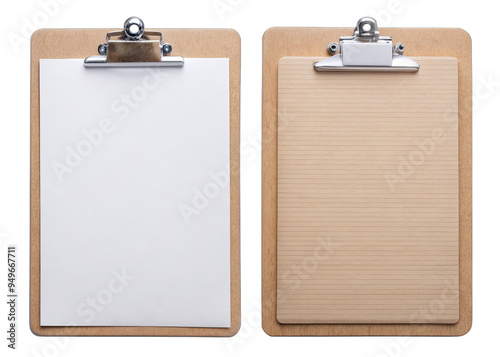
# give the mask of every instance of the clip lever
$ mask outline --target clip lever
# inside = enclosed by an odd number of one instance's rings
[[[380,36],[378,26],[376,20],[370,17],[364,17],[359,20],[354,30],[353,36],[340,36],[339,45],[332,43],[328,46],[328,50],[333,56],[321,61],[315,63],[314,68],[318,71],[386,71],[409,72],[416,72],[419,68],[419,64],[412,59],[403,55],[405,48],[403,44],[399,43],[393,47],[392,37],[386,36]],[[334,54],[340,50],[340,54]]]
[[[172,67],[179,66],[183,66],[184,62],[183,57],[177,56],[168,56],[172,50],[172,46],[167,43],[163,43],[162,33],[158,31],[145,31],[144,23],[139,17],[131,17],[124,22],[124,30],[109,32],[106,37],[106,43],[100,44],[98,48],[99,55],[89,57],[84,60],[85,67],[133,67],[156,66],[167,66]],[[156,39],[151,38],[156,37]]]

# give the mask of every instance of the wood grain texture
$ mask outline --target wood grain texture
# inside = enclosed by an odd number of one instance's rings
[[[40,113],[39,90],[39,60],[43,58],[51,59],[66,58],[84,58],[97,54],[97,46],[105,40],[107,33],[119,29],[45,29],[36,31],[31,38],[31,184],[30,199],[31,203],[30,228],[31,233],[30,268],[30,326],[34,334],[46,336],[57,335],[82,336],[232,336],[239,331],[241,320],[240,287],[240,183],[239,170],[240,158],[240,73],[241,62],[240,37],[236,31],[228,29],[159,29],[154,31],[161,31],[164,39],[173,46],[172,54],[190,58],[229,58],[230,74],[230,162],[231,252],[231,328],[141,327],[54,327],[40,326],[40,152],[39,121]]]
[[[278,63],[282,57],[327,57],[327,45],[341,36],[352,34],[352,28],[271,28],[263,36],[263,122],[262,225],[262,308],[263,328],[270,336],[395,335],[450,336],[462,335],[468,332],[472,325],[472,105],[470,36],[465,31],[458,29],[429,28],[425,29],[407,28],[381,28],[381,35],[389,35],[393,37],[394,43],[403,42],[406,46],[405,54],[409,56],[452,57],[458,59],[458,95],[459,191],[459,321],[453,324],[437,324],[433,323],[411,324],[394,323],[390,324],[372,323],[346,324],[342,323],[282,324],[277,321],[277,225],[278,115]]]
[[[421,65],[417,73],[333,73],[314,71],[313,64],[323,58],[287,57],[280,60],[278,70],[278,243],[277,320],[281,323],[456,323],[459,317],[458,248],[458,63],[454,58],[413,57]]]

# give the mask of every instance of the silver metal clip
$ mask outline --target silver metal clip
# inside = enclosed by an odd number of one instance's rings
[[[139,17],[130,17],[125,21],[123,30],[110,32],[106,35],[106,43],[98,45],[98,51],[100,55],[88,57],[84,61],[85,67],[129,67],[162,66],[174,67],[183,66],[184,62],[183,57],[177,56],[168,56],[172,51],[172,46],[167,43],[163,43],[162,33],[158,31],[145,31],[144,23]]]
[[[339,45],[336,43],[332,43],[328,46],[328,50],[333,56],[321,61],[315,63],[314,68],[318,71],[384,71],[413,72],[418,71],[419,67],[418,63],[412,59],[403,55],[405,48],[404,44],[400,43],[393,47],[392,37],[386,36],[380,36],[378,26],[376,20],[370,17],[363,17],[358,22],[354,30],[353,36],[342,36],[339,40]],[[340,54],[334,54],[340,51]]]

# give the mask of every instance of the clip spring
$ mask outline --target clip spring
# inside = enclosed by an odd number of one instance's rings
[[[163,42],[162,32],[156,31],[146,31],[143,21],[137,17],[130,17],[125,21],[123,30],[110,32],[106,36],[106,43],[99,44],[98,49],[99,55],[86,58],[83,64],[87,67],[133,67],[156,66],[183,66],[184,62],[183,58],[179,56],[168,56],[172,51],[172,46],[168,43]]]
[[[318,71],[375,71],[416,72],[419,68],[419,64],[412,59],[403,55],[405,48],[404,44],[400,43],[393,46],[392,37],[386,36],[380,36],[379,29],[376,20],[370,17],[363,17],[358,22],[355,28],[352,36],[342,36],[339,40],[339,44],[333,42],[329,44],[327,48],[329,53],[333,56],[314,64],[314,68]]]

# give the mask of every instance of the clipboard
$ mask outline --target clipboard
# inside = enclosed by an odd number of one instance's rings
[[[361,18],[351,36],[345,36],[353,30],[342,28],[270,28],[263,37],[263,245],[262,250],[263,328],[270,336],[427,335],[453,336],[466,334],[472,325],[471,178],[471,71],[470,36],[461,29],[379,29],[374,18]],[[422,103],[408,101],[408,126],[400,125],[393,118],[406,118],[399,105],[394,105],[394,116],[389,115],[387,94],[392,86],[396,104],[404,98],[406,77],[409,89],[422,91],[430,112],[445,101],[431,87],[445,90],[449,101],[458,103],[454,114],[458,120],[454,143],[449,143],[454,152],[440,156],[444,161],[434,163],[450,165],[448,178],[456,180],[445,194],[441,185],[439,193],[449,195],[451,211],[440,211],[431,218],[432,211],[414,210],[417,218],[426,216],[431,225],[448,224],[449,232],[437,235],[439,244],[429,255],[437,267],[440,253],[450,266],[443,269],[418,261],[434,243],[411,240],[403,243],[410,235],[383,234],[388,231],[409,232],[409,227],[397,228],[404,222],[405,210],[378,207],[386,196],[367,174],[374,174],[394,161],[388,154],[397,151],[397,146],[415,138],[418,115],[427,116]],[[456,297],[447,316],[414,319],[398,313],[417,301],[400,291],[393,293],[376,284],[394,284],[400,277],[414,277],[406,284],[416,284],[407,292],[416,291],[424,269],[435,269],[436,273],[458,278]],[[335,256],[321,254],[311,243],[314,234],[333,244]],[[393,261],[408,259],[413,265],[394,274],[377,254]],[[386,134],[377,141],[373,130],[385,129],[379,111],[388,117]],[[381,150],[376,166],[367,166],[371,162],[359,161],[361,153],[373,161],[373,150]],[[293,284],[289,271],[294,266],[302,272],[301,283]],[[393,306],[377,311],[377,304],[386,304],[377,294],[386,294]],[[436,169],[437,176],[431,171],[420,172],[438,180],[444,178],[445,169]],[[371,268],[378,264],[379,277],[364,269],[363,263]],[[397,238],[391,249],[382,242],[392,235]],[[361,232],[370,220],[369,227],[378,227],[376,233]],[[395,303],[397,293],[410,300],[399,304]],[[408,227],[415,223],[415,217],[407,217]],[[315,253],[319,253],[319,259],[306,259]],[[386,222],[396,219],[394,229]],[[437,96],[432,100],[427,97],[430,92]],[[301,262],[309,266],[305,274]],[[365,182],[359,187],[352,187],[354,183]],[[437,183],[423,178],[422,183]],[[426,170],[433,170],[429,161]],[[391,136],[400,130],[399,137]],[[439,74],[440,80],[432,82]],[[411,150],[399,154],[411,154]],[[418,189],[413,193],[417,199]]]
[[[122,30],[104,29],[44,29],[34,32],[31,41],[31,211],[30,314],[30,325],[33,332],[41,336],[55,336],[60,335],[83,336],[232,336],[239,330],[241,318],[240,295],[240,229],[239,160],[240,66],[240,37],[236,31],[228,29],[162,29],[146,31],[142,20],[134,17],[127,20]],[[229,234],[230,250],[230,327],[220,328],[191,327],[147,326],[42,326],[40,314],[41,282],[41,265],[40,256],[41,241],[40,192],[40,59],[59,59],[80,58],[85,59],[85,67],[176,67],[184,65],[184,57],[197,58],[228,58],[229,66],[229,147],[230,202]],[[163,38],[168,39],[169,43],[163,43]],[[95,52],[98,47],[98,54],[91,56]]]

